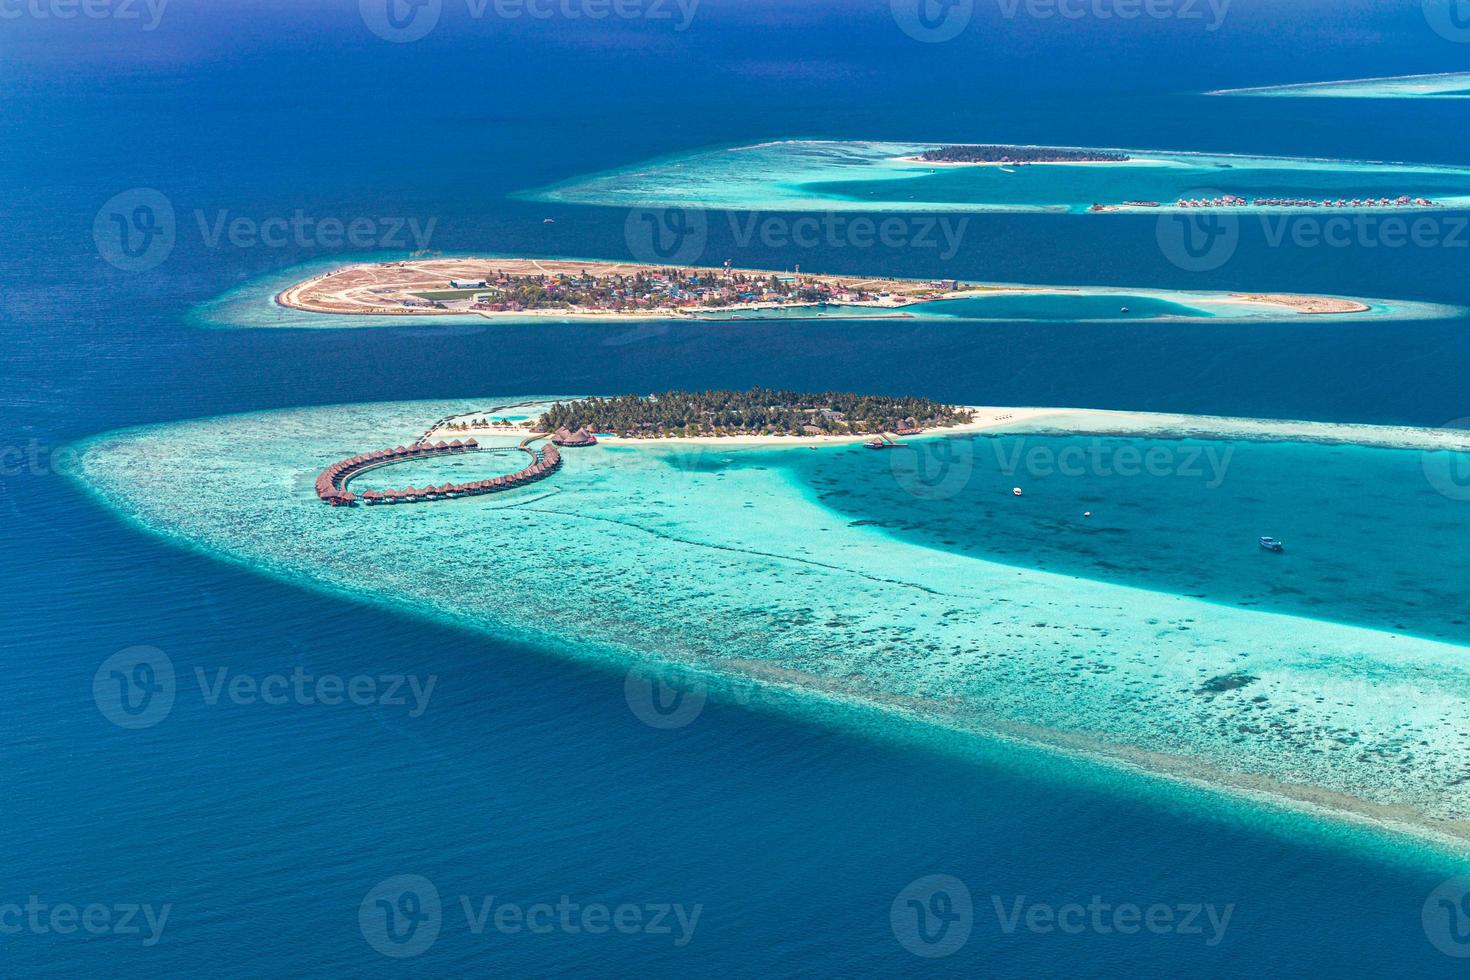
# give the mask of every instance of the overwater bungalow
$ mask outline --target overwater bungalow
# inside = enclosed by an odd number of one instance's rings
[[[597,445],[597,439],[584,427],[580,428],[574,433],[564,427],[557,430],[552,437],[553,445],[567,447],[585,447]]]
[[[316,478],[315,491],[322,501],[334,506],[348,506],[359,500],[366,504],[386,504],[411,503],[490,493],[522,485],[543,478],[561,466],[561,455],[553,444],[538,450],[523,446],[518,449],[531,458],[528,465],[512,475],[464,483],[431,484],[423,488],[408,487],[402,490],[366,491],[359,497],[346,489],[346,484],[361,472],[393,461],[479,451],[479,443],[475,439],[457,440],[449,442],[423,443],[363,453],[330,465]],[[567,433],[569,444],[595,444],[595,438],[583,428],[576,433]]]

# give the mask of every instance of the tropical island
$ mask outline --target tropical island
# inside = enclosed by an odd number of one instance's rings
[[[922,162],[948,164],[990,164],[1023,165],[1037,163],[1124,163],[1133,159],[1126,153],[1096,149],[995,144],[977,145],[946,145],[923,151],[916,159]]]
[[[675,391],[646,396],[594,397],[552,405],[533,428],[542,432],[571,431],[611,432],[623,438],[716,437],[723,435],[854,436],[888,433],[915,434],[926,429],[950,428],[972,422],[974,412],[918,397],[892,397],[833,392],[815,394],[756,387],[745,391],[717,390],[698,392]]]
[[[622,439],[720,439],[740,436],[763,440],[789,436],[841,439],[871,435],[870,448],[881,449],[901,446],[888,434],[919,435],[927,429],[956,428],[975,424],[975,411],[915,397],[894,397],[832,392],[813,394],[757,387],[747,390],[671,391],[660,394],[593,397],[541,406],[506,406],[510,408],[546,408],[539,416],[511,419],[496,411],[440,418],[412,443],[364,452],[334,461],[319,473],[314,490],[321,501],[334,507],[429,502],[500,493],[546,479],[563,466],[560,448],[584,448],[599,444],[595,433],[611,433]],[[366,474],[401,464],[468,456],[511,456],[523,464],[515,472],[469,481],[355,491],[348,486]],[[503,438],[483,443],[471,433]]]
[[[665,318],[738,319],[754,316],[809,316],[829,313],[847,318],[939,317],[966,304],[1012,296],[1116,297],[1122,309],[1149,296],[1174,301],[1183,315],[1254,318],[1322,314],[1370,314],[1378,309],[1354,298],[1276,293],[1191,293],[1099,287],[1057,286],[849,276],[734,269],[729,262],[720,267],[691,267],[614,262],[524,258],[420,257],[397,261],[346,265],[272,293],[275,307],[309,313],[382,317],[478,316],[491,319],[578,318],[647,320]]]
[[[892,310],[915,304],[966,295],[975,289],[951,279],[930,281],[822,275],[731,268],[681,267],[599,261],[462,258],[432,258],[347,266],[302,282],[276,295],[278,305],[318,313],[389,315],[574,315],[647,317],[833,305]]]

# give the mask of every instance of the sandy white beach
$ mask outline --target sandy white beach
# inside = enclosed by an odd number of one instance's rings
[[[1074,408],[961,406],[975,414],[972,422],[903,437],[908,440],[989,432],[1115,436],[1145,436],[1161,438],[1205,438],[1305,442],[1427,451],[1470,451],[1470,430],[1462,429],[1257,419]],[[608,444],[622,446],[659,445],[709,445],[723,447],[805,447],[871,441],[874,435],[797,436],[744,434],[706,437],[623,438],[607,434]],[[438,426],[427,434],[431,440],[494,436],[514,439],[544,437],[524,424],[463,429]],[[455,416],[449,422],[496,416],[494,408]],[[517,414],[537,414],[536,404],[516,406]]]

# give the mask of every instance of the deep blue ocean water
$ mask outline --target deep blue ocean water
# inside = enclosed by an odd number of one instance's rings
[[[434,248],[625,258],[625,213],[524,203],[506,194],[694,147],[791,136],[1044,142],[1465,163],[1466,103],[1197,99],[1193,90],[1467,68],[1470,50],[1429,30],[1418,3],[1237,1],[1219,31],[1186,22],[1006,19],[987,3],[958,40],[922,45],[896,29],[886,2],[705,2],[686,32],[660,21],[472,18],[453,0],[430,37],[391,45],[365,30],[355,2],[173,2],[155,32],[121,19],[19,17],[0,24],[0,332],[4,335],[3,662],[7,684],[0,798],[8,832],[0,902],[173,906],[160,945],[123,935],[0,932],[0,976],[77,976],[934,974],[1008,976],[1462,976],[1465,968],[1429,943],[1419,917],[1427,895],[1462,864],[1339,832],[1143,791],[1127,781],[1068,779],[1066,765],[1023,765],[865,726],[766,712],[716,697],[690,727],[656,731],[629,712],[622,679],[457,630],[298,590],[167,546],[124,526],[65,481],[67,442],[124,426],[249,410],[367,400],[756,384],[901,392],[987,404],[1054,404],[1439,426],[1469,416],[1470,323],[1139,324],[867,322],[510,326],[290,332],[197,330],[191,308],[245,282],[340,250],[313,240],[281,247],[210,242],[223,218],[435,219]],[[924,249],[742,245],[724,221],[711,222],[708,259],[821,271],[1214,289],[1293,289],[1466,303],[1467,246],[1276,247],[1249,221],[1233,260],[1207,274],[1177,268],[1158,247],[1153,218],[974,217],[953,258]],[[1099,895],[1109,902],[1236,905],[1225,938],[1002,932],[990,896],[1058,905]],[[695,937],[471,934],[457,896],[517,903],[702,904]],[[436,675],[432,710],[205,702],[192,673]],[[157,727],[131,732],[108,723],[92,700],[92,677],[107,656],[137,644],[166,650],[190,692]],[[948,959],[918,959],[894,940],[888,906],[910,881],[941,872],[967,881],[978,908],[972,939]],[[97,255],[92,223],[106,200],[137,186],[161,190],[178,213],[177,243],[165,263],[145,273],[122,272]],[[363,940],[357,907],[379,880],[426,875],[445,899],[444,932],[426,954],[384,959]],[[1414,547],[1461,549],[1465,516],[1456,511]]]

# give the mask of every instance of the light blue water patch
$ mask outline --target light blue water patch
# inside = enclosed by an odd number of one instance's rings
[[[981,293],[974,296],[912,305],[897,310],[839,304],[702,314],[701,319],[722,320],[931,318],[968,320],[1069,321],[1211,318],[1221,314],[1199,307],[1150,296],[1103,291],[1051,292],[1037,291],[1022,294],[1008,293]],[[1292,316],[1289,310],[1277,310],[1279,316]]]
[[[1036,292],[1020,294],[980,295],[974,297],[917,306],[911,311],[923,315],[958,318],[1017,320],[1115,320],[1169,318],[1209,318],[1219,315],[1213,311],[1153,296],[1122,293],[1093,294]]]
[[[1443,73],[1313,82],[1219,90],[1205,93],[1210,95],[1313,98],[1434,99],[1470,99],[1470,72]]]
[[[1364,819],[1459,835],[1470,794],[1470,662],[1461,646],[988,560],[923,543],[834,508],[833,495],[852,488],[818,485],[764,448],[638,444],[567,451],[565,467],[550,481],[509,493],[415,508],[326,509],[309,489],[316,471],[344,445],[397,445],[436,417],[482,410],[485,402],[353,406],[230,417],[137,430],[88,444],[80,475],[101,499],[142,526],[202,550],[289,579],[548,646],[572,656],[678,666],[697,675],[842,704],[858,704],[958,730],[1002,735]],[[781,449],[810,456],[797,467],[839,473],[847,465],[893,468],[896,451]],[[1060,534],[1059,516],[1028,531],[1023,522],[997,525],[988,533]],[[959,492],[943,499],[956,515],[989,505]],[[1231,530],[1249,549],[1259,528]],[[1355,502],[1347,494],[1336,502],[1346,521]]]
[[[911,200],[930,205],[978,205],[978,210],[1020,210],[1050,202],[1074,214],[1096,203],[1112,205],[1145,199],[1165,207],[1133,209],[1133,213],[1170,210],[1176,200],[1231,195],[1244,198],[1338,200],[1422,197],[1437,201],[1460,201],[1470,192],[1470,174],[1449,169],[1415,169],[1302,161],[1295,167],[1247,158],[1194,158],[1173,154],[1155,164],[1125,164],[1033,165],[1011,172],[991,166],[950,166],[917,177],[906,173],[887,180],[819,181],[804,183],[801,190],[819,199],[839,199],[849,202],[900,203]]]
[[[938,143],[787,141],[701,151],[580,178],[524,195],[533,199],[626,208],[728,209],[741,211],[1022,212],[1085,213],[1096,204],[1118,206],[1132,201],[1153,206],[1123,208],[1119,213],[1167,213],[1182,198],[1293,198],[1330,199],[1424,197],[1444,206],[1470,205],[1470,169],[1371,162],[1205,154],[1157,150],[1126,150],[1128,161],[1073,164],[987,165],[934,165],[915,158]]]

